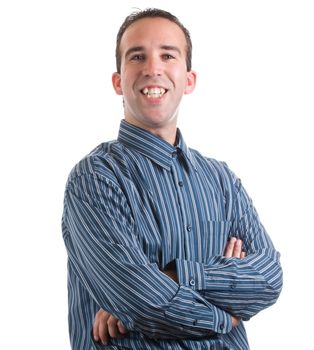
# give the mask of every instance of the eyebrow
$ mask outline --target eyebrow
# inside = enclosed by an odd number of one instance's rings
[[[144,51],[144,47],[142,46],[135,46],[137,47],[132,47],[127,50],[125,54],[125,57],[127,57],[133,53],[135,52],[139,52]]]
[[[161,49],[169,51],[175,51],[179,54],[181,55],[181,51],[178,47],[170,45],[163,45],[162,44]]]
[[[128,49],[125,54],[125,57],[127,57],[132,54],[132,53],[145,51],[145,50],[144,46],[136,46]],[[160,49],[170,51],[175,51],[179,54],[181,55],[181,51],[178,47],[171,45],[162,45],[161,44]]]

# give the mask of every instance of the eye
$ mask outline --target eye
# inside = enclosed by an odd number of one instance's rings
[[[163,54],[162,57],[164,60],[171,60],[176,58],[172,55],[167,53],[168,54]]]
[[[136,54],[132,56],[131,56],[130,60],[133,61],[143,61],[145,57],[144,56],[143,54]]]

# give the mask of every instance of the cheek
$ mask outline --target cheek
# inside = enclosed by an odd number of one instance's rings
[[[128,91],[132,90],[132,88],[135,84],[136,86],[136,74],[133,73],[135,72],[128,70],[126,70],[122,72],[122,76],[123,78],[121,81],[121,85],[122,89],[125,93]]]
[[[180,86],[184,92],[186,85],[187,87],[187,72],[185,66],[183,67],[179,66],[181,67],[174,67],[174,69],[172,69],[172,77],[174,82],[177,86],[177,88]]]

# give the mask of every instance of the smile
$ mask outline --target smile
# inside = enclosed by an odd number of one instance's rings
[[[140,91],[140,92],[149,98],[161,98],[167,91],[166,89],[159,87],[146,87]]]

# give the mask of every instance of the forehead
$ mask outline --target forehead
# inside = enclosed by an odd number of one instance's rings
[[[158,46],[169,45],[176,46],[184,51],[186,47],[186,39],[184,34],[181,28],[175,23],[167,19],[159,17],[152,18],[148,17],[136,21],[129,26],[124,33],[122,37],[120,45],[120,49],[122,53],[134,46],[140,46],[146,48],[156,45]]]

